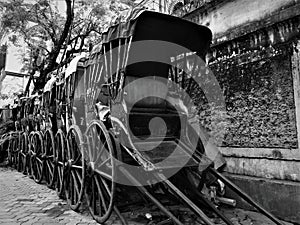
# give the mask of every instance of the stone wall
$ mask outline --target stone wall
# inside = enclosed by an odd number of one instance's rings
[[[300,2],[289,0],[207,0],[197,8],[187,5],[175,13],[186,19],[204,25],[209,26],[213,33],[213,44],[208,58],[210,67],[217,79],[224,93],[229,121],[224,139],[219,145],[220,149],[227,160],[227,171],[232,175],[232,179],[264,206],[282,218],[300,223],[300,145],[300,15]],[[279,180],[284,187],[285,193],[273,192]],[[290,213],[285,213],[288,206]]]
[[[299,38],[300,14],[300,3],[293,1],[262,1],[243,0],[241,1],[211,1],[207,4],[187,14],[183,17],[195,22],[208,25],[212,30],[214,35],[212,48],[208,58],[210,67],[217,79],[223,91],[225,97],[227,114],[228,118],[225,137],[219,146],[224,155],[228,158],[228,172],[267,178],[285,179],[293,181],[300,181],[299,169],[295,170],[299,164],[300,156],[299,144],[300,140],[299,110],[299,98],[295,94],[299,87],[297,80],[299,73],[295,67],[297,52],[296,44]],[[280,172],[277,168],[281,168]]]
[[[209,65],[217,78],[224,92],[226,102],[227,112],[230,120],[222,146],[227,147],[273,148],[298,148],[297,133],[295,113],[295,106],[293,90],[293,79],[290,66],[291,60],[289,45],[277,46],[267,47],[257,53],[257,51],[250,51],[245,54],[239,54],[222,59],[216,60]],[[247,57],[247,62],[242,59]]]

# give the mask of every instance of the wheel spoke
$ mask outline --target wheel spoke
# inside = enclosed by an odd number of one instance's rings
[[[78,188],[78,184],[76,180],[75,181],[74,176],[71,171],[71,185],[72,183],[71,190],[71,201],[73,206],[74,202],[76,204],[79,194],[79,192],[77,192]]]
[[[93,214],[95,215],[97,213],[96,210],[96,198],[95,193],[96,193],[94,180],[91,178],[92,184],[92,204]]]
[[[98,161],[101,157],[104,152],[104,150],[105,148],[107,153],[107,149],[105,144],[107,144],[107,142],[105,139],[105,143],[102,145],[97,157],[97,160],[96,158],[95,162],[99,162]]]
[[[38,176],[37,179],[40,179],[42,173],[41,169],[42,170],[40,166],[39,167],[38,163],[36,163],[37,173]]]
[[[39,164],[42,164],[43,163],[42,159],[41,159],[38,157],[36,158]]]
[[[95,169],[95,171],[98,175],[106,178],[110,180],[112,180],[112,176],[111,175],[99,170]]]
[[[78,181],[77,183],[78,179],[77,181],[75,174],[74,176],[74,173],[71,172],[71,175],[74,182],[73,183],[73,187],[75,187],[76,192],[73,193],[77,193],[77,196],[81,195],[80,194],[80,190],[78,186]]]
[[[100,178],[101,182],[104,186],[108,195],[109,195],[110,198],[111,196],[111,191],[108,186],[104,179],[102,178]]]
[[[112,158],[108,158],[106,159],[102,162],[101,163],[99,166],[96,167],[100,170],[102,166],[103,166],[108,163],[111,159]]]
[[[47,159],[46,163],[50,177],[54,176],[53,175],[53,167],[52,163],[50,163]]]
[[[91,152],[91,159],[90,157],[91,161],[94,161],[94,150],[96,145],[95,144],[95,128],[93,127],[91,131],[91,147],[92,145]]]
[[[82,182],[82,175],[77,171],[79,170],[74,170],[74,172],[78,180]]]
[[[99,199],[102,204],[102,205],[104,208],[105,212],[106,212],[108,208],[105,202],[105,200],[104,196],[102,192],[101,186],[96,176],[95,178],[94,178],[98,188],[100,197]]]
[[[62,175],[62,169],[60,168],[58,168],[58,187],[60,191],[62,188],[62,181],[63,183],[62,178],[63,180]]]
[[[88,135],[88,147],[87,145],[88,149],[87,147],[88,154],[87,154],[89,158],[89,160],[87,160],[92,162],[93,159],[92,154],[92,146],[91,145],[93,142],[91,135]]]

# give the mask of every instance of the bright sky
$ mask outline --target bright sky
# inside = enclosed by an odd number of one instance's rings
[[[4,70],[8,71],[15,72],[19,73],[20,72],[22,67],[21,60],[20,50],[23,50],[17,47],[13,46],[10,46],[7,51],[6,65],[6,69]]]

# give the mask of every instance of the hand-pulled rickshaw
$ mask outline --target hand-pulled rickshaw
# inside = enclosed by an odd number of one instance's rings
[[[234,191],[277,224],[282,224],[279,220],[262,208],[219,172],[224,166],[224,162],[216,148],[208,144],[208,137],[195,130],[190,122],[189,96],[195,89],[195,81],[201,74],[204,59],[212,38],[211,31],[207,28],[176,17],[147,11],[132,14],[128,20],[112,26],[103,35],[102,42],[89,54],[81,54],[74,58],[65,69],[61,70],[46,85],[43,96],[44,111],[46,124],[51,124],[43,131],[32,131],[27,139],[21,142],[21,150],[28,147],[30,154],[31,173],[37,182],[41,182],[44,178],[49,187],[54,187],[60,197],[65,197],[73,210],[78,210],[85,197],[90,212],[94,219],[100,223],[105,223],[113,211],[119,216],[123,224],[127,224],[118,203],[120,193],[129,186],[136,188],[141,195],[156,206],[175,224],[183,224],[173,212],[161,201],[157,192],[173,196],[188,207],[200,219],[200,223],[213,224],[211,220],[201,209],[203,205],[209,208],[228,224],[232,224],[202,192],[203,185],[210,186],[208,177],[213,177],[213,184],[217,179]],[[208,151],[215,154],[207,154]]]
[[[122,189],[122,179],[134,186],[172,220],[176,224],[183,224],[154,195],[155,186],[163,186],[163,190],[177,197],[189,207],[205,224],[213,224],[200,208],[199,201],[210,208],[228,224],[232,224],[216,207],[200,193],[207,173],[220,180],[276,223],[282,223],[255,203],[244,193],[216,170],[224,165],[221,157],[209,158],[204,148],[205,136],[195,133],[188,121],[188,110],[181,99],[193,89],[193,78],[198,75],[201,65],[197,58],[204,58],[211,40],[211,33],[208,28],[177,18],[152,12],[141,12],[133,15],[128,21],[111,27],[103,36],[102,43],[88,56],[77,56],[66,71],[65,81],[67,88],[66,114],[67,132],[65,138],[61,135],[57,149],[58,161],[61,165],[61,176],[65,182],[59,182],[72,209],[78,210],[84,196],[87,201],[89,209],[94,219],[101,223],[105,222],[113,211],[124,220],[117,204],[117,189]],[[139,166],[141,174],[132,171],[124,165]],[[170,178],[165,175],[174,170],[179,171]],[[167,42],[180,47],[170,48]],[[158,184],[151,184],[151,180],[156,180]],[[198,200],[190,200],[197,195]],[[157,62],[155,57],[159,57],[161,61]],[[208,151],[217,151],[211,147]],[[151,185],[145,187],[144,182]],[[77,69],[73,68],[77,63]]]

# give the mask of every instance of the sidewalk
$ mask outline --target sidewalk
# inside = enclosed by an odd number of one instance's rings
[[[55,224],[98,224],[89,216],[83,215],[70,210],[65,201],[58,198],[55,191],[52,190],[43,185],[36,184],[33,180],[22,174],[10,168],[0,168],[0,225],[8,224],[12,225],[17,224],[22,224],[26,225],[33,224],[42,224],[46,225]]]
[[[78,213],[71,210],[65,201],[58,198],[55,191],[50,189],[45,185],[36,184],[33,180],[11,168],[4,167],[0,167],[0,225],[11,225],[18,224],[27,225],[36,224],[43,225],[66,224],[66,225],[97,224],[88,213],[87,211]],[[225,213],[235,225],[271,225],[274,224],[260,214],[252,212],[246,212],[242,210],[237,209],[233,210],[227,210]],[[107,222],[107,225],[120,225],[121,223],[113,214],[111,219]],[[138,212],[133,212],[130,214],[130,218],[137,217],[142,214],[144,209]],[[220,219],[213,221],[218,225],[225,224]],[[131,225],[144,224],[131,221],[128,222]],[[190,222],[188,224],[194,224],[194,222]]]

